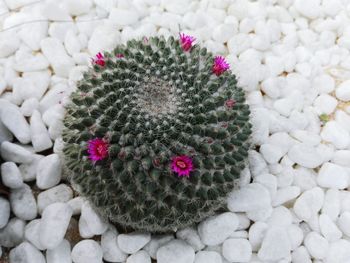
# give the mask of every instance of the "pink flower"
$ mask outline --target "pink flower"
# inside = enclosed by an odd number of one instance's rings
[[[119,53],[117,55],[116,53],[116,58],[123,58],[125,56],[123,54]]]
[[[187,35],[183,34],[185,33],[180,33],[180,40],[182,47],[182,48],[184,51],[188,51],[192,48],[193,44],[193,43],[196,39],[194,37]]]
[[[109,146],[108,142],[103,139],[99,138],[95,138],[88,141],[88,154],[89,154],[88,158],[95,163],[95,162],[103,159],[107,157],[108,153],[108,150]]]
[[[235,100],[231,99],[229,99],[225,101],[225,105],[228,109],[232,109],[235,104]]]
[[[230,68],[230,65],[225,61],[224,57],[220,56],[216,56],[214,59],[214,63],[212,69],[213,73],[218,76],[222,74],[224,72]]]
[[[171,167],[172,171],[177,173],[179,177],[184,176],[189,177],[190,173],[193,169],[193,167],[192,158],[186,155],[182,155],[180,156],[176,156],[172,158],[172,160]]]
[[[105,66],[105,59],[102,53],[100,52],[96,54],[95,58],[92,58],[92,63],[93,63],[102,67]]]

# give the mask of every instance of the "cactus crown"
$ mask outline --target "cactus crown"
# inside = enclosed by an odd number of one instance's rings
[[[77,91],[71,95],[71,103],[67,106],[63,134],[65,163],[73,185],[78,192],[89,199],[101,213],[112,222],[135,229],[156,232],[172,231],[198,222],[211,215],[224,204],[226,194],[233,189],[234,183],[244,166],[249,146],[248,139],[251,132],[251,125],[249,121],[249,107],[245,103],[244,92],[236,86],[236,78],[227,69],[229,64],[215,64],[216,58],[204,48],[183,43],[171,37],[166,40],[162,37],[153,37],[146,40],[133,40],[124,45],[117,46],[113,52],[100,54],[91,69],[78,84]]]

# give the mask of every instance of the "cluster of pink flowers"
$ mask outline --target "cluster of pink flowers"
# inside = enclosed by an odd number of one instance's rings
[[[105,63],[105,58],[103,54],[100,52],[96,54],[94,58],[91,59],[92,64],[94,64],[98,65],[102,67],[104,67],[106,62]],[[116,58],[123,58],[124,56],[123,54],[119,53],[120,54],[116,54]]]
[[[172,171],[178,174],[179,177],[185,176],[188,177],[190,176],[190,173],[193,169],[193,165],[192,158],[186,155],[179,155],[181,156],[176,156],[172,158],[171,167]]]
[[[185,33],[180,33],[179,36],[180,36],[180,40],[182,48],[184,51],[188,51],[192,48],[193,44],[193,43],[196,39],[192,36],[188,35],[183,34]]]

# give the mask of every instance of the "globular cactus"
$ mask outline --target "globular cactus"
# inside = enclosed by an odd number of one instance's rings
[[[246,162],[251,126],[249,119],[249,108],[245,101],[244,92],[236,84],[235,76],[228,69],[228,65],[222,57],[215,57],[204,48],[192,44],[194,39],[188,36],[181,35],[180,39],[157,37],[147,39],[130,41],[125,45],[118,45],[113,52],[99,53],[93,61],[93,66],[84,76],[83,80],[78,83],[76,92],[71,95],[71,103],[67,105],[63,134],[65,164],[74,188],[93,203],[96,209],[113,223],[139,230],[154,232],[167,232],[188,226],[211,215],[224,204],[227,193],[233,190],[234,184]]]

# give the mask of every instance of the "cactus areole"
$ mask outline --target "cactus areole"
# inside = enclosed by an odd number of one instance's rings
[[[250,112],[242,89],[236,86],[236,77],[230,72],[228,63],[220,56],[215,57],[204,48],[192,44],[194,38],[181,35],[180,39],[157,37],[147,39],[130,41],[125,45],[119,45],[111,52],[99,53],[92,61],[92,67],[78,84],[66,108],[63,133],[64,147],[63,151],[66,170],[73,187],[83,196],[87,198],[104,217],[113,223],[137,230],[156,232],[165,232],[174,231],[200,221],[213,214],[225,204],[226,195],[233,190],[234,185],[246,163],[251,127],[249,120]]]

